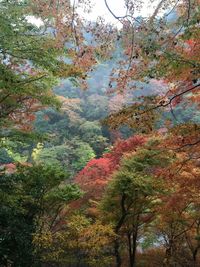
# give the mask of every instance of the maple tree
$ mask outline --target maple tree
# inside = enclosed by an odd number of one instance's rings
[[[164,237],[166,249],[166,255],[165,262],[166,266],[174,266],[176,262],[183,264],[189,264],[186,262],[191,262],[195,267],[197,263],[198,247],[198,214],[199,200],[197,196],[199,191],[198,172],[199,172],[196,160],[193,160],[183,163],[183,156],[178,153],[174,162],[170,165],[170,169],[165,170],[165,188],[169,193],[163,197],[163,205],[161,206],[161,210],[157,209],[160,215],[156,228]],[[187,257],[183,259],[181,256],[184,252]],[[195,238],[197,238],[197,242],[194,242]],[[186,263],[181,263],[184,259]],[[175,166],[177,170],[174,170]]]
[[[160,1],[154,11],[153,15],[146,18],[137,18],[134,15],[137,9],[141,10],[141,5],[137,6],[133,1],[125,1],[127,9],[126,15],[119,17],[113,13],[106,1],[108,9],[116,19],[122,23],[123,27],[121,31],[122,41],[124,48],[124,52],[129,61],[122,58],[119,69],[113,70],[113,75],[110,82],[117,83],[115,90],[122,92],[129,89],[136,90],[138,86],[134,86],[133,81],[141,81],[147,84],[152,78],[158,80],[165,81],[166,87],[160,87],[160,91],[151,93],[147,96],[142,93],[139,97],[134,97],[133,104],[123,108],[119,111],[110,115],[106,121],[111,127],[116,128],[123,124],[128,124],[129,126],[139,130],[151,132],[155,127],[156,123],[159,119],[162,112],[168,110],[171,114],[171,118],[176,120],[174,109],[181,103],[188,107],[199,101],[199,46],[198,42],[199,30],[199,1],[190,1],[190,5],[185,1],[179,3],[165,0],[167,1]]]
[[[35,117],[32,113],[43,105],[51,104],[58,105],[58,102],[49,89],[55,84],[57,77],[62,77],[61,70],[70,71],[71,67],[60,60],[59,61],[58,56],[64,53],[61,48],[55,46],[53,36],[45,31],[45,28],[39,27],[28,21],[28,16],[34,15],[30,7],[30,2],[20,1],[3,1],[0,3],[1,21],[2,26],[1,31],[2,38],[1,45],[1,126],[3,126],[6,119],[10,119],[16,123],[19,127],[23,128],[23,122],[29,122],[35,119]],[[29,129],[29,125],[27,125],[27,129]],[[26,130],[26,124],[24,126]]]
[[[60,78],[68,77],[80,79],[85,83],[86,73],[90,70],[92,65],[96,64],[95,55],[96,48],[89,45],[83,45],[83,26],[77,13],[76,10],[80,5],[85,6],[85,1],[78,2],[78,6],[70,4],[70,1],[62,1],[54,0],[52,1],[13,1],[1,1],[0,5],[1,25],[1,42],[0,46],[1,68],[1,97],[0,101],[1,107],[1,111],[0,115],[2,128],[8,119],[14,123],[17,128],[27,131],[31,129],[31,122],[36,119],[34,113],[44,106],[51,105],[55,107],[59,107],[59,102],[51,89],[58,83]],[[70,63],[65,63],[68,58]]]
[[[122,157],[127,153],[133,152],[139,147],[145,143],[145,138],[140,136],[133,136],[126,140],[118,140],[111,150],[110,152],[104,154],[102,158],[96,159],[92,159],[78,174],[75,178],[75,182],[80,185],[80,186],[86,193],[85,197],[97,199],[96,198],[100,197],[104,189],[108,182],[110,176],[113,172],[119,168]]]
[[[106,213],[104,217],[113,223],[116,235],[121,237],[116,238],[114,247],[116,259],[116,266],[123,266],[120,254],[120,247],[124,237],[127,239],[127,243],[129,258],[129,266],[133,267],[136,263],[136,251],[139,240],[145,233],[145,228],[148,229],[148,225],[155,219],[155,208],[159,202],[160,194],[162,191],[162,180],[155,178],[153,170],[161,166],[162,167],[161,159],[164,159],[163,166],[168,164],[169,158],[168,160],[169,155],[161,156],[159,151],[149,150],[147,144],[147,149],[140,149],[136,152],[131,154],[124,158],[119,169],[114,174],[111,181],[110,181],[102,200],[102,208]]]

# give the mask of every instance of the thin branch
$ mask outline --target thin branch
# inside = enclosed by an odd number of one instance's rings
[[[160,106],[165,106],[163,107],[170,105],[174,99],[187,93],[188,93],[197,88],[200,87],[200,84],[198,84],[194,86],[193,87],[186,90],[180,93],[173,96],[169,101],[169,102],[163,105]]]
[[[175,150],[179,150],[183,148],[188,147],[194,146],[200,143],[200,139],[194,142],[185,144]],[[191,159],[193,159],[192,157]]]
[[[177,122],[178,120],[174,112],[172,105],[172,103],[170,103],[170,111],[173,117]]]
[[[177,171],[173,174],[173,176],[176,175],[182,170],[186,163],[192,160],[196,160],[200,159],[200,157],[195,157],[189,156],[189,157],[182,161],[180,166]],[[179,150],[179,149],[180,148],[176,149]]]
[[[30,83],[40,80],[48,76],[46,75],[48,74],[45,74],[36,78],[22,80],[17,82],[18,85]]]
[[[181,56],[176,54],[173,54],[168,52],[162,51],[166,56],[168,56],[173,60],[183,63],[191,65],[193,67],[199,68],[200,66],[200,64],[194,60],[193,61],[189,60],[185,60],[184,58],[181,58]]]
[[[193,224],[192,222],[189,226],[188,224],[188,227],[176,235],[175,234],[175,239],[187,232],[188,230],[192,228],[195,223],[194,221]]]
[[[142,23],[134,17],[129,14],[128,13],[126,10],[126,15],[122,16],[118,16],[114,14],[114,13],[109,6],[107,2],[107,0],[104,0],[104,2],[106,6],[106,7],[113,17],[117,20],[122,24],[124,24],[123,21],[120,21],[124,19],[130,18],[140,24]],[[146,27],[145,29],[147,29]]]
[[[186,1],[188,2],[187,15],[187,23],[189,23],[191,10],[191,4],[190,0]]]
[[[149,112],[162,107],[166,107],[172,104],[173,100],[177,99],[176,98],[181,96],[192,91],[193,90],[199,87],[200,87],[200,84],[198,84],[194,86],[193,87],[181,92],[180,93],[175,95],[166,103],[162,103],[158,105],[154,106],[153,107],[143,111],[144,112],[142,112],[137,115],[142,115]]]
[[[150,20],[149,24],[150,22],[150,26],[153,22],[153,21],[157,15],[159,11],[162,7],[162,6],[165,1],[166,0],[161,0],[158,4],[153,14],[150,19]]]
[[[6,100],[10,95],[11,94],[7,94],[7,95],[3,97],[0,101],[0,104]]]
[[[76,0],[73,1],[72,10],[72,19],[71,23],[72,35],[74,32],[74,37],[77,48],[79,49],[79,41],[76,28],[74,21],[75,19],[75,12]]]
[[[164,17],[168,17],[175,9],[180,0],[177,0],[177,1],[171,10],[165,15],[164,16]]]

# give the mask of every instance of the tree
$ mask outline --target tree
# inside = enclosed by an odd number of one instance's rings
[[[22,166],[11,173],[0,172],[0,197],[1,201],[0,216],[0,234],[1,238],[0,245],[0,262],[2,266],[20,266],[37,265],[38,258],[34,255],[33,235],[40,225],[39,224],[40,220],[44,217],[53,227],[60,212],[71,200],[77,199],[80,195],[80,190],[72,184],[62,184],[68,176],[60,170],[55,168],[40,165],[30,167]]]
[[[0,8],[1,31],[0,56],[1,60],[0,69],[1,76],[0,85],[1,92],[0,105],[1,128],[8,121],[12,121],[16,127],[22,130],[31,130],[31,123],[35,118],[34,112],[45,106],[50,105],[58,108],[59,102],[53,93],[52,89],[58,82],[60,78],[68,77],[85,79],[84,72],[89,70],[92,64],[95,64],[95,60],[92,54],[93,50],[88,46],[84,45],[85,51],[84,56],[81,55],[83,49],[80,45],[79,40],[83,38],[83,31],[79,28],[80,21],[76,11],[76,5],[72,6],[70,1],[60,1],[56,0],[50,1],[16,1],[11,0],[9,1],[0,1]],[[78,64],[66,64],[67,58],[73,61],[74,58]],[[88,59],[87,50],[90,55],[90,59]],[[85,5],[84,0],[81,5]],[[69,47],[69,43],[74,44]],[[39,25],[33,22],[39,22]],[[77,53],[77,46],[79,51]]]
[[[62,49],[55,46],[53,37],[51,34],[43,33],[44,29],[40,28],[28,21],[27,15],[35,15],[31,11],[30,2],[20,1],[9,1],[5,2],[1,1],[0,5],[1,29],[1,61],[0,67],[1,75],[1,111],[0,115],[2,122],[8,119],[15,121],[21,127],[23,127],[22,122],[31,122],[34,118],[32,112],[38,108],[39,104],[45,105],[51,103],[55,105],[57,102],[49,88],[55,85],[56,78],[60,76],[62,67],[66,68],[68,66],[56,58],[62,53]]]
[[[114,128],[118,127],[124,123],[139,131],[148,132],[152,132],[156,127],[161,113],[166,110],[170,112],[172,120],[177,121],[174,110],[174,108],[180,104],[184,104],[185,109],[192,106],[199,101],[199,56],[200,52],[198,43],[199,27],[199,1],[188,1],[178,2],[165,0],[158,3],[152,15],[146,18],[136,17],[134,11],[142,9],[141,5],[137,5],[132,1],[124,1],[128,12],[123,16],[119,17],[114,14],[105,0],[107,7],[114,17],[121,22],[123,26],[120,39],[124,49],[124,56],[120,65],[120,70],[116,69],[110,81],[117,83],[116,90],[126,92],[126,89],[137,90],[138,86],[134,86],[134,81],[140,81],[148,83],[153,79],[163,82],[167,85],[161,87],[159,92],[144,94],[141,89],[141,95],[135,98],[132,104],[125,106],[118,112],[111,114],[106,121],[108,125]],[[191,144],[197,145],[198,139],[191,140]],[[167,128],[171,128],[173,124],[168,124]],[[129,58],[128,64],[126,58]]]
[[[132,267],[136,265],[136,250],[139,239],[143,237],[145,230],[155,217],[155,208],[159,202],[160,194],[162,191],[162,181],[153,176],[152,170],[161,165],[159,151],[153,151],[146,149],[139,149],[137,153],[124,158],[119,169],[114,174],[107,187],[106,192],[101,202],[102,208],[105,213],[105,219],[110,221],[114,226],[115,234],[118,236],[115,240],[114,248],[116,260],[116,266],[122,266],[122,261],[120,253],[121,244],[123,241],[124,236],[127,241],[129,260],[129,266]],[[166,161],[162,163],[167,165],[168,158],[166,155]],[[149,168],[152,169],[150,172]]]
[[[93,159],[79,172],[75,178],[75,182],[86,192],[84,198],[91,199],[95,200],[100,198],[113,172],[119,168],[121,159],[126,153],[130,153],[137,150],[141,146],[145,143],[145,138],[138,136],[133,136],[126,140],[120,140],[112,147],[110,152],[104,154],[102,158],[97,159]]]
[[[165,189],[167,194],[162,197],[162,203],[160,207],[157,211],[159,215],[155,225],[155,230],[162,238],[166,251],[165,259],[164,262],[166,266],[175,266],[176,264],[188,266],[196,266],[198,263],[198,248],[199,244],[198,240],[199,200],[197,196],[199,191],[199,182],[197,177],[199,176],[199,169],[197,160],[188,159],[188,154],[185,152],[179,152],[169,166],[161,171],[159,175],[163,176],[165,180]]]

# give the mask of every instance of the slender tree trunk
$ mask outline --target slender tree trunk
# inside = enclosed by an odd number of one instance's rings
[[[125,206],[126,195],[123,192],[121,199],[121,215],[122,213],[121,217],[118,222],[115,228],[115,232],[117,236],[118,235],[121,228],[127,215],[127,214]],[[121,267],[122,263],[121,255],[120,254],[119,250],[120,246],[120,242],[119,238],[116,238],[115,242],[114,243],[114,252],[116,260],[116,267]]]
[[[135,267],[136,261],[136,255],[137,241],[137,233],[134,233],[132,236],[132,263],[131,267]]]
[[[194,250],[193,253],[192,257],[193,255],[193,267],[196,267],[197,265],[197,254],[198,250]]]
[[[132,248],[131,235],[129,232],[127,235],[128,240],[128,244],[129,256],[130,267],[131,267],[135,266],[133,265],[132,250]]]
[[[116,267],[121,267],[122,262],[121,257],[119,250],[120,244],[119,245],[119,241],[117,238],[115,241],[114,247],[114,251],[116,262]]]
[[[137,233],[129,233],[127,234],[128,242],[129,258],[129,266],[131,267],[135,267],[136,261],[136,256],[137,240]]]
[[[163,266],[166,267],[176,267],[177,265],[175,258],[176,252],[176,248],[174,243],[172,239],[169,243],[169,247],[166,249],[166,253],[165,262]]]

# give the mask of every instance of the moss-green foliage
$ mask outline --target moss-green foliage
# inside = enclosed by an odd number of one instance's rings
[[[43,148],[41,147],[39,148],[34,150],[33,155],[34,161],[37,162],[44,163],[51,166],[59,166],[68,171],[72,173],[76,172],[80,170],[86,165],[89,160],[95,157],[95,154],[93,150],[88,143],[85,143],[79,140],[73,140],[67,144],[62,145]]]

